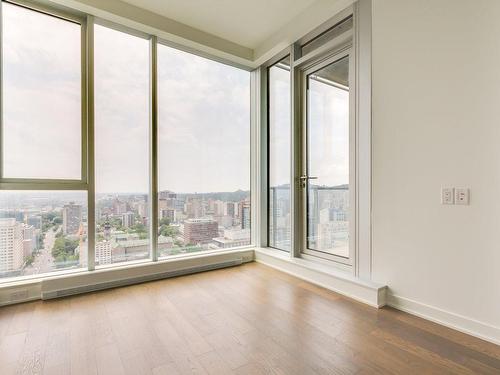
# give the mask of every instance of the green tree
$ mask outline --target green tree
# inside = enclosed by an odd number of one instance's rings
[[[167,225],[162,225],[160,228],[159,232],[161,236],[170,237],[175,238],[178,234],[178,229],[174,227]]]
[[[79,259],[78,254],[74,253],[79,244],[79,240],[75,239],[71,239],[64,237],[58,237],[55,241],[51,254],[55,258],[56,262],[61,262],[74,261]]]
[[[32,255],[30,255],[25,258],[25,265],[27,266],[31,265],[34,261],[34,256]]]
[[[162,226],[169,226],[170,224],[170,219],[166,217],[162,218],[159,222],[159,225]]]

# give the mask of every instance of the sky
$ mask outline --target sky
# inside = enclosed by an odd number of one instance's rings
[[[269,150],[269,159],[270,163],[269,170],[269,183],[271,187],[290,184],[291,161],[290,163],[291,115],[290,84],[290,71],[273,65],[269,70],[269,141],[270,145]]]
[[[79,25],[3,2],[4,77],[4,172],[6,177],[79,179],[81,164],[81,74],[80,29]],[[185,193],[250,190],[250,73],[242,70],[165,46],[158,45],[159,189]],[[96,193],[147,192],[149,183],[149,42],[141,38],[96,25],[95,30],[95,157]],[[349,122],[348,95],[343,91],[315,82],[310,85],[309,140],[313,145],[309,155],[310,175],[319,175],[318,184],[333,185],[348,183],[348,126]],[[278,70],[271,75],[274,82],[271,92],[271,124],[277,131],[271,133],[271,143],[277,147],[271,154],[272,185],[289,183],[289,91],[288,72]]]
[[[314,80],[310,78],[308,98],[309,105],[308,114],[308,172],[309,176],[319,177],[312,182],[318,185],[335,186],[349,183],[349,91]]]
[[[81,178],[81,99],[80,30],[80,26],[3,2],[3,91],[4,119],[3,143],[4,171],[5,177],[48,178]]]
[[[4,2],[4,148],[6,177],[53,178],[80,179],[81,158],[80,27],[75,24],[9,4]],[[159,188],[180,192],[206,192],[250,190],[250,73],[239,69],[160,45],[158,49],[159,125]],[[148,192],[149,183],[149,42],[145,39],[95,25],[95,157],[96,193]]]

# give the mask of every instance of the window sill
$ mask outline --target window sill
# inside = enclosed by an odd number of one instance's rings
[[[345,268],[341,268],[334,264],[328,265],[323,262],[314,260],[301,258],[291,258],[288,253],[278,250],[270,248],[255,248],[255,261],[262,263],[302,279],[348,297],[377,308],[384,306],[386,303],[386,286],[381,284],[361,279],[353,276],[351,272]]]

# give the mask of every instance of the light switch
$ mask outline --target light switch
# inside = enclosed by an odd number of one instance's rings
[[[468,188],[456,188],[455,191],[455,204],[460,205],[469,205],[470,193]]]
[[[443,187],[441,191],[441,204],[452,205],[454,204],[455,195],[454,194],[454,188],[451,188]]]

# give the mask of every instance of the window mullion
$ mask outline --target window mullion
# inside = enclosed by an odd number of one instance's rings
[[[0,181],[3,177],[3,97],[4,99],[3,90],[3,48],[3,8],[3,1],[0,1]]]
[[[300,257],[304,242],[303,233],[304,209],[303,207],[302,192],[297,181],[302,172],[302,131],[301,94],[300,73],[299,69],[295,67],[295,61],[301,57],[299,45],[295,44],[291,46],[290,55],[290,62],[291,66],[290,70],[291,120],[291,128],[290,141],[291,145],[290,152],[290,258]]]
[[[94,135],[94,18],[88,15],[86,25],[86,76],[87,80],[86,84],[87,94],[87,159],[88,196],[88,213],[87,244],[88,270],[91,271],[95,269],[95,179],[95,168]]]
[[[158,202],[158,143],[157,138],[158,118],[157,95],[157,40],[156,36],[152,36],[150,40],[150,149],[150,208],[150,213],[151,253],[152,261],[158,261]]]

